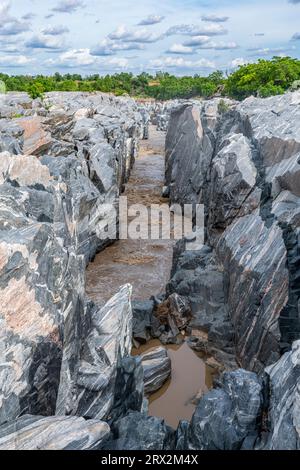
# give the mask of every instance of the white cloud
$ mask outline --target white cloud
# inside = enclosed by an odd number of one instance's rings
[[[154,68],[158,69],[161,68],[175,68],[192,69],[215,68],[214,62],[208,60],[203,58],[199,60],[194,61],[185,59],[181,57],[175,58],[177,57],[164,57],[166,58],[155,59],[150,61],[150,65]]]
[[[61,13],[68,13],[70,14],[76,12],[78,9],[86,7],[85,3],[81,0],[61,0],[57,5],[57,6],[52,9],[53,11]]]
[[[10,2],[2,2],[0,5],[0,36],[11,36],[19,34],[30,30],[30,23],[20,21],[16,18],[10,15],[10,10],[11,6]]]
[[[204,43],[197,48],[202,49],[222,50],[229,50],[236,49],[239,47],[237,43],[233,42],[221,42],[209,41],[205,43]]]
[[[164,20],[165,17],[164,16],[156,15],[150,15],[138,23],[138,25],[143,26],[152,25],[160,23]]]
[[[110,59],[105,63],[113,66],[116,68],[123,69],[128,68],[129,64],[129,63],[128,59],[124,58],[122,58],[114,57]]]
[[[241,66],[245,65],[249,63],[249,61],[248,61],[243,58],[237,58],[233,60],[232,60],[230,64],[231,67],[234,68],[239,68],[237,67]]]
[[[192,47],[201,46],[209,42],[210,41],[210,37],[208,36],[195,36],[191,38],[183,43],[184,46],[188,47]]]
[[[227,16],[221,16],[215,15],[211,14],[213,15],[204,15],[201,17],[202,21],[209,22],[215,22],[220,23],[228,21],[229,17]]]
[[[20,67],[28,65],[33,63],[34,59],[28,57],[23,55],[16,55],[12,56],[7,55],[0,57],[0,65],[6,67]]]
[[[168,50],[167,52],[175,54],[190,54],[194,52],[193,48],[191,47],[184,46],[183,44],[173,44]]]
[[[89,49],[73,49],[65,52],[59,56],[59,62],[63,65],[67,65],[72,67],[77,66],[87,66],[91,65],[95,63],[95,57],[92,56]]]
[[[223,35],[228,33],[224,26],[220,24],[211,24],[197,25],[183,24],[181,25],[177,25],[172,27],[167,30],[166,34],[167,36],[176,35],[204,36],[210,36]]]
[[[54,37],[44,36],[41,34],[31,37],[27,42],[26,40],[25,45],[27,48],[38,49],[61,50],[66,48],[66,45],[64,39],[60,37]]]
[[[54,26],[49,26],[43,29],[42,32],[43,34],[47,35],[51,35],[55,36],[70,32],[69,31],[69,29],[67,26],[61,25],[56,25]]]
[[[143,44],[135,43],[126,43],[128,42],[123,43],[122,41],[113,41],[109,39],[105,39],[91,49],[91,54],[97,56],[108,56],[113,55],[120,51],[141,50],[143,50],[145,46]]]
[[[114,40],[122,40],[126,42],[152,43],[159,41],[163,36],[158,34],[152,33],[147,29],[129,30],[125,25],[121,25],[112,33],[108,35],[109,39]]]

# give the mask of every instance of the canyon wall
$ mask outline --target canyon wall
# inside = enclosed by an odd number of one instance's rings
[[[241,103],[218,99],[198,104],[187,103],[174,109],[171,115],[166,146],[166,178],[172,203],[184,204],[192,202],[205,205],[205,246],[198,251],[187,251],[188,243],[179,242],[175,250],[173,273],[168,288],[168,294],[176,292],[190,300],[193,311],[192,327],[206,331],[208,339],[205,343],[198,337],[190,338],[191,347],[208,350],[232,368],[235,360],[243,368],[265,378],[267,385],[261,388],[269,398],[265,411],[270,420],[268,448],[299,448],[299,388],[300,374],[299,348],[300,328],[300,237],[300,92],[265,99],[249,98]],[[204,398],[190,426],[190,446],[197,445],[201,448],[239,448],[244,440],[221,443],[220,436],[213,435],[217,430],[217,423],[213,424],[210,438],[203,432],[208,403],[212,414],[212,424],[219,412],[224,420],[229,412],[221,408],[234,390],[224,382],[220,385],[224,399],[221,406],[219,396]],[[263,435],[262,423],[256,429],[256,440]],[[256,418],[263,415],[256,409]],[[290,437],[284,437],[285,431]]]
[[[139,140],[145,132],[143,117],[134,101],[128,98],[116,98],[108,95],[75,93],[49,93],[44,100],[31,101],[25,94],[9,94],[1,96],[0,143],[0,320],[0,423],[8,423],[23,414],[48,416],[57,415],[78,415],[96,419],[108,418],[113,406],[118,416],[127,403],[122,394],[126,390],[135,394],[134,409],[141,407],[144,391],[134,381],[143,370],[137,358],[126,368],[122,361],[126,361],[131,349],[132,314],[131,309],[131,286],[125,286],[101,311],[85,298],[85,266],[110,240],[110,228],[115,221],[110,205],[116,206],[138,150]],[[67,426],[74,424],[80,432],[85,426],[76,420],[66,422]],[[34,422],[34,428],[39,430],[39,422]]]

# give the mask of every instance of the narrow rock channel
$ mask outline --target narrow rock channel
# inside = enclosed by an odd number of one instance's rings
[[[174,240],[151,239],[137,240],[127,239],[117,241],[98,254],[93,262],[88,266],[86,288],[87,294],[97,305],[102,306],[119,290],[121,286],[128,282],[133,286],[132,301],[147,301],[153,296],[158,296],[165,293],[165,289],[170,277],[173,256]],[[181,420],[191,420],[198,400],[212,385],[214,371],[185,342],[180,344],[166,346],[171,362],[172,371],[171,376],[161,388],[148,396],[149,400],[149,415],[163,417],[167,424],[176,428]],[[157,130],[155,126],[149,126],[149,139],[141,141],[140,151],[123,195],[128,197],[128,205],[143,204],[148,207],[154,204],[168,203],[168,200],[161,196],[165,178],[165,133]],[[145,344],[133,348],[132,354],[136,356],[154,351],[163,345],[159,340],[151,340]]]
[[[173,240],[149,240],[119,240],[98,254],[87,270],[87,295],[98,304],[102,305],[115,294],[122,285],[129,283],[133,286],[133,300],[148,300],[151,296],[162,294],[169,279],[171,270],[174,244]],[[165,134],[156,130],[153,125],[150,129],[149,140],[142,141],[139,154],[123,195],[127,197],[129,207],[135,204],[142,204],[147,207],[153,204],[169,203],[161,197],[164,182],[165,166],[164,154]]]

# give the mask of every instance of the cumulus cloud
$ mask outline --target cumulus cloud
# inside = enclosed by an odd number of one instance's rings
[[[238,44],[234,42],[221,42],[209,41],[207,43],[201,44],[198,48],[202,49],[223,50],[231,50],[239,48]]]
[[[68,13],[70,14],[76,12],[78,9],[87,7],[86,6],[86,4],[81,0],[61,0],[57,5],[57,6],[52,9],[53,11],[61,13]]]
[[[61,25],[57,25],[53,26],[49,26],[42,30],[42,33],[46,35],[50,35],[55,36],[61,35],[69,32],[69,28],[67,26]]]
[[[267,47],[265,48],[249,48],[248,51],[253,53],[252,54],[252,55],[257,56],[279,55],[281,55],[288,51],[290,49],[286,47],[282,47],[272,48]]]
[[[160,23],[164,20],[165,17],[164,16],[154,15],[149,15],[149,16],[145,18],[138,23],[139,26],[143,26],[152,25]]]
[[[23,55],[16,55],[12,56],[7,55],[3,56],[0,56],[0,65],[4,67],[22,67],[30,64],[34,62],[34,59],[28,57]]]
[[[213,24],[195,25],[183,24],[181,25],[176,25],[168,29],[166,33],[167,36],[176,35],[204,36],[202,35],[210,36],[223,35],[228,33],[224,26],[220,24]]]
[[[55,37],[50,37],[44,36],[40,34],[41,35],[36,35],[31,37],[28,41],[25,42],[25,46],[28,48],[39,49],[60,50],[65,49],[65,43],[63,38]]]
[[[120,51],[141,50],[145,49],[143,44],[135,43],[128,43],[126,42],[124,43],[120,41],[114,41],[107,39],[105,39],[91,49],[91,54],[97,56],[108,56],[113,55]]]
[[[106,63],[113,66],[114,68],[119,69],[123,69],[128,68],[129,64],[129,62],[127,58],[119,58],[115,57],[110,59],[108,59],[110,60]]]
[[[184,42],[183,45],[186,47],[196,47],[201,46],[209,42],[210,41],[210,37],[208,36],[195,36]]]
[[[184,46],[183,44],[173,44],[167,51],[167,53],[178,54],[193,54],[194,52],[193,48],[191,47]]]
[[[73,49],[66,51],[59,56],[57,60],[51,59],[47,60],[44,64],[50,67],[72,68],[89,67],[95,66],[100,67],[104,69],[108,69],[108,68],[116,70],[124,69],[128,67],[129,63],[128,59],[124,58],[114,57],[107,59],[100,59],[92,55],[90,50],[87,47],[82,49]]]
[[[237,67],[245,65],[250,62],[248,61],[243,58],[237,58],[233,60],[232,60],[230,64],[231,67],[234,68],[239,68]]]
[[[292,36],[292,40],[295,41],[296,40],[300,40],[300,33],[298,32],[296,33]],[[299,2],[300,4],[300,1]]]
[[[289,3],[296,4],[300,3],[300,0],[289,0]]]
[[[0,36],[7,36],[16,35],[30,30],[30,24],[27,22],[23,22],[14,17],[10,15],[10,8],[11,6],[9,2],[2,2],[0,5]]]
[[[196,69],[215,68],[215,64],[213,62],[203,58],[197,61],[187,60],[181,57],[175,58],[177,57],[167,57],[160,59],[155,59],[150,61],[150,66],[157,69],[164,68],[171,68],[192,69]]]
[[[211,14],[213,15],[204,15],[201,17],[202,21],[209,22],[213,22],[220,23],[225,22],[229,20],[229,17],[227,16],[221,16],[215,15]]]
[[[97,59],[91,55],[89,49],[84,48],[82,49],[73,49],[66,51],[59,56],[57,60],[49,59],[51,60],[46,61],[46,65],[52,66],[53,65],[65,67],[71,67],[90,66],[94,64]]]
[[[117,28],[117,30],[112,33],[108,37],[112,40],[121,40],[125,42],[149,43],[153,43],[159,41],[164,37],[161,35],[149,32],[149,30],[145,29],[134,30],[130,30],[125,26],[122,25]]]

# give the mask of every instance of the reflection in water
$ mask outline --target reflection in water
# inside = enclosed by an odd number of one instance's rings
[[[203,359],[198,355],[185,343],[179,346],[170,345],[166,346],[172,362],[172,375],[168,382],[157,392],[151,395],[149,401],[149,414],[153,416],[158,416],[164,418],[167,424],[176,428],[180,420],[190,420],[194,412],[197,401],[201,396],[211,388],[214,376],[214,371],[206,365]],[[137,349],[132,350],[134,355],[139,355],[161,345],[158,340],[153,340]]]

